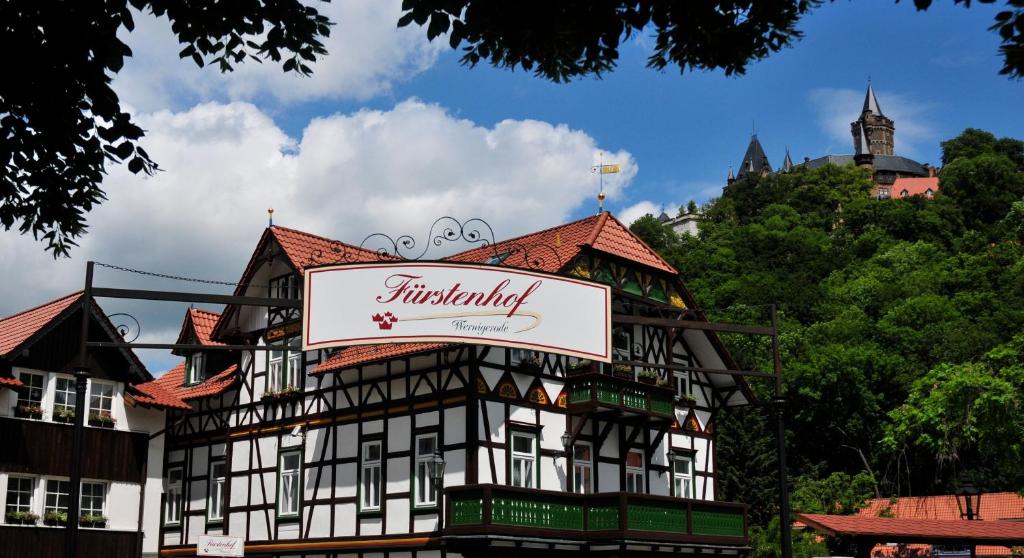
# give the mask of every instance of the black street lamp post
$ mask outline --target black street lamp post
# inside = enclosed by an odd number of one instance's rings
[[[962,481],[957,489],[955,495],[961,518],[968,521],[980,519],[980,504],[982,493],[971,481]],[[973,543],[970,547],[970,554],[971,558],[976,558],[976,547]]]

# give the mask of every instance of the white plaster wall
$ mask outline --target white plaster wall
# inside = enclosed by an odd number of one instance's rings
[[[144,503],[142,522],[143,540],[142,549],[144,554],[157,553],[159,545],[159,530],[162,518],[161,499],[163,491],[163,458],[165,439],[164,434],[150,439],[147,460],[147,475],[145,480]]]

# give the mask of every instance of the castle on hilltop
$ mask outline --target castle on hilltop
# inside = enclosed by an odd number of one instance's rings
[[[933,167],[895,154],[895,122],[883,113],[873,88],[869,81],[862,110],[858,119],[851,123],[851,131],[854,153],[846,155],[826,155],[812,159],[806,156],[801,163],[793,164],[788,148],[779,172],[788,172],[799,166],[814,169],[829,164],[840,165],[855,165],[871,170],[874,186],[871,195],[880,199],[918,195],[930,197],[938,190],[937,170]],[[737,173],[729,169],[728,184],[752,176],[764,176],[775,172],[756,134],[753,133]]]

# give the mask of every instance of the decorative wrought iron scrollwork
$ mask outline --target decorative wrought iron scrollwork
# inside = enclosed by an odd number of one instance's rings
[[[107,316],[117,332],[122,338],[123,342],[130,343],[134,342],[139,336],[141,332],[141,324],[135,317],[127,313],[115,313]],[[125,318],[134,324],[126,323]],[[116,320],[115,317],[121,318]]]
[[[481,247],[494,245],[494,233],[490,225],[481,219],[475,218],[462,222],[452,217],[445,216],[436,220],[429,229],[426,246],[416,254],[417,244],[415,237],[406,234],[394,238],[383,233],[375,233],[367,236],[359,246],[364,249],[374,251],[383,259],[420,260],[434,247],[439,247],[447,243],[463,242]]]
[[[335,240],[330,242],[329,246],[326,250],[322,249],[317,249],[311,252],[305,263],[305,267],[327,264],[345,263],[356,260],[355,256],[349,249],[347,244]]]
[[[563,263],[556,247],[543,243],[534,243],[530,244],[513,244],[495,256],[504,261],[515,255],[517,263],[520,256],[523,261],[517,264],[528,269],[550,271],[561,269]]]

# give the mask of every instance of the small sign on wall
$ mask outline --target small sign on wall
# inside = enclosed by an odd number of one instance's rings
[[[305,270],[303,350],[352,345],[433,341],[471,343],[532,349],[610,362],[611,343],[610,326],[611,299],[609,286],[580,279],[505,267],[434,262],[404,262],[396,263],[335,265]]]
[[[241,536],[230,536],[200,535],[198,539],[197,550],[197,556],[244,557],[244,542]]]

